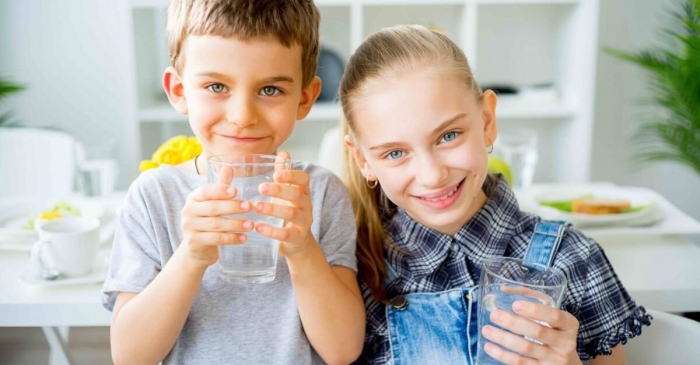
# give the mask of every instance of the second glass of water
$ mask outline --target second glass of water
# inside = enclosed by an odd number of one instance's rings
[[[261,183],[274,183],[274,171],[291,169],[291,161],[282,159],[274,155],[248,154],[246,155],[229,155],[213,156],[208,159],[208,167],[207,174],[209,183],[229,183],[222,181],[230,178],[230,184],[236,188],[237,192],[235,200],[248,201],[252,204],[259,202],[273,202],[272,198],[263,195],[258,191]],[[230,245],[222,245],[218,246],[219,254],[220,277],[230,283],[266,283],[275,279],[279,246],[279,242],[261,235],[254,230],[246,232],[247,240],[244,244]],[[249,213],[235,215],[228,217],[243,220],[251,220],[256,225],[262,223],[272,226],[280,227],[283,223],[282,219],[256,213],[252,209]]]

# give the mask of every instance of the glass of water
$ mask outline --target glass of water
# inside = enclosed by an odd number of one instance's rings
[[[513,182],[514,188],[526,190],[532,186],[538,160],[538,152],[537,147],[538,141],[537,134],[534,130],[525,128],[510,129],[499,133],[494,145],[493,154],[502,159],[508,164],[513,174]]]
[[[229,155],[215,156],[208,158],[208,169],[207,174],[209,183],[220,183],[222,174],[226,176],[232,176],[230,183],[237,191],[236,200],[248,201],[254,204],[261,201],[274,203],[274,199],[259,193],[259,184],[275,182],[273,176],[275,171],[291,169],[291,161],[272,155],[249,154],[247,155]],[[229,283],[266,283],[275,279],[279,246],[279,242],[261,235],[254,230],[246,232],[248,238],[244,244],[218,246],[219,255],[220,277]],[[229,216],[236,219],[251,220],[256,225],[262,223],[272,226],[280,227],[284,220],[274,217],[260,214],[251,210],[250,212]]]
[[[476,365],[498,365],[502,363],[490,357],[484,350],[484,346],[488,341],[482,336],[482,328],[487,325],[507,331],[491,321],[490,316],[493,311],[497,309],[516,315],[512,308],[514,302],[519,300],[536,303],[558,308],[563,298],[563,293],[567,282],[565,274],[548,267],[531,263],[527,268],[520,259],[501,257],[495,257],[485,260],[482,266],[478,307],[478,341]],[[529,340],[537,343],[541,343],[536,339],[524,337]],[[547,323],[536,321],[541,324],[548,326]]]

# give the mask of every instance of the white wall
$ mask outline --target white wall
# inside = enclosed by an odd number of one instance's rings
[[[130,24],[127,1],[61,0],[0,0],[0,75],[28,85],[28,90],[10,100],[17,119],[30,126],[54,126],[71,133],[86,143],[115,143],[122,171],[120,187],[124,188],[136,176],[139,154],[132,116],[134,97]],[[633,145],[629,139],[638,125],[635,102],[645,94],[644,73],[632,65],[601,53],[598,59],[592,165],[592,180],[604,180],[622,184],[645,186],[657,190],[686,212],[700,220],[700,177],[690,170],[671,163],[661,163],[639,167],[632,164]],[[667,3],[681,0],[601,0],[599,44],[627,50],[635,50],[650,46],[657,37],[657,30],[671,19],[659,16]]]
[[[667,198],[678,207],[696,219],[700,219],[700,175],[690,169],[677,164],[668,162],[640,165],[633,163],[634,143],[630,140],[639,124],[640,111],[639,100],[648,95],[645,73],[637,67],[601,52],[598,58],[592,164],[591,170],[592,180],[612,181],[618,184],[641,186],[654,189]],[[665,39],[660,36],[659,29],[673,24],[673,19],[666,15],[661,16],[670,6],[684,2],[686,0],[601,0],[599,38],[600,47],[608,46],[628,51],[635,51],[657,45]]]
[[[133,89],[131,41],[127,1],[61,0],[0,0],[0,75],[26,85],[28,89],[9,100],[9,105],[14,110],[16,119],[26,126],[52,126],[72,134],[79,140],[89,145],[116,145],[116,154],[122,170],[119,186],[123,188],[137,175],[138,151],[131,147],[139,145],[133,133],[129,105]]]

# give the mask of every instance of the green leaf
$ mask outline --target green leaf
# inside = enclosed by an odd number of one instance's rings
[[[620,59],[637,65],[647,72],[649,89],[653,96],[648,100],[643,101],[644,105],[661,107],[665,112],[662,116],[654,115],[644,115],[640,119],[644,120],[634,139],[638,144],[637,160],[643,162],[666,160],[678,162],[700,173],[700,0],[687,0],[680,8],[669,13],[678,22],[677,26],[660,31],[670,40],[665,47],[657,47],[632,53],[605,47],[604,52]]]

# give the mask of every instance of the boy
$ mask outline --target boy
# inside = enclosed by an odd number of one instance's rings
[[[221,184],[206,184],[206,158],[213,155],[255,153],[274,154],[291,133],[296,120],[305,118],[320,92],[320,81],[315,75],[318,53],[319,12],[311,0],[277,1],[243,0],[174,0],[169,7],[168,33],[172,66],[165,71],[163,85],[171,104],[179,112],[188,115],[191,128],[202,143],[203,155],[177,166],[164,165],[144,173],[131,185],[120,218],[108,277],[104,285],[103,304],[113,312],[111,331],[112,356],[116,364],[265,364],[349,363],[360,355],[364,333],[364,308],[355,273],[355,230],[348,194],[341,182],[328,171],[304,163],[275,177],[277,183],[260,185],[265,194],[286,201],[287,205],[255,204],[235,199],[235,190]],[[276,280],[267,284],[230,284],[219,278],[217,244],[242,244],[251,229],[281,242]],[[225,217],[253,210],[286,220],[281,228]]]

